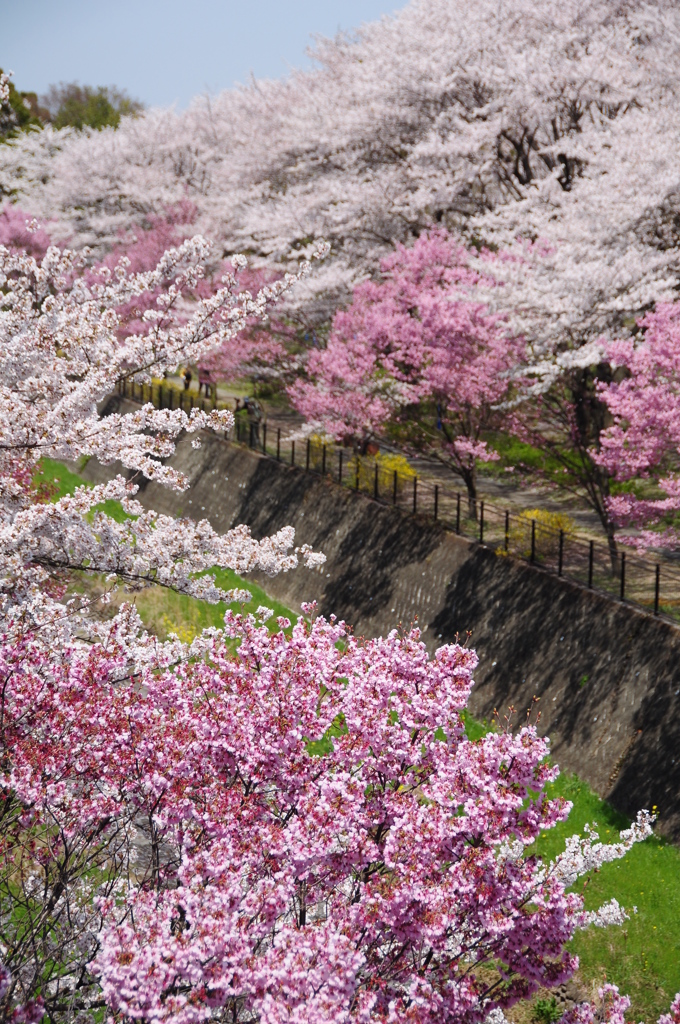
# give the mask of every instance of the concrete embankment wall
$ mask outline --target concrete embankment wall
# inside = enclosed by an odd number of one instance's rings
[[[191,490],[179,495],[149,482],[138,495],[145,505],[170,513],[208,519],[219,532],[244,522],[260,537],[289,524],[296,528],[297,540],[325,553],[328,561],[320,570],[301,569],[269,579],[258,578],[270,594],[296,610],[303,601],[315,599],[324,615],[332,612],[351,623],[359,635],[375,636],[417,619],[429,649],[468,635],[480,658],[471,705],[472,714],[484,719],[513,705],[521,722],[535,695],[539,698],[540,730],[551,737],[553,755],[563,770],[576,772],[619,809],[632,815],[641,807],[658,806],[662,829],[680,840],[680,629],[526,564],[497,555],[487,548],[324,480],[261,457],[209,435],[197,452],[183,439],[171,463],[190,477]],[[104,480],[112,473],[90,462],[84,472],[92,480]]]

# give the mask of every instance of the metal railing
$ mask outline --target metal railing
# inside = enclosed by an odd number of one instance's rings
[[[430,479],[386,469],[380,458],[360,456],[350,450],[309,439],[303,440],[283,436],[281,429],[268,429],[266,423],[259,424],[237,415],[234,427],[226,436],[227,440],[246,446],[272,459],[324,477],[382,503],[428,519],[462,536],[477,540],[501,557],[514,557],[618,600],[627,602],[653,615],[680,622],[680,565],[639,556],[629,550],[619,550],[613,559],[607,543],[582,538],[568,530],[556,529],[532,517],[526,512],[511,510],[480,500],[472,512],[466,494]],[[207,412],[225,405],[176,388],[125,381],[119,388],[119,393],[135,401],[150,402],[158,408],[181,408],[188,412],[197,407]]]

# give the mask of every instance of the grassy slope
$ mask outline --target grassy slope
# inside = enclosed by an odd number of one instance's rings
[[[112,596],[111,608],[124,600],[133,600],[146,626],[164,639],[170,631],[176,632],[182,640],[190,640],[204,628],[223,625],[225,604],[212,605],[156,586],[142,590],[132,596],[121,589]],[[232,610],[250,612],[261,606],[270,607],[276,613],[270,621],[271,628],[276,628],[276,618],[281,615],[295,620],[297,616],[283,605],[270,598],[259,586],[229,570],[215,570],[216,582],[224,589],[246,589],[252,594],[251,601],[244,605],[231,604]],[[51,486],[54,499],[73,492],[76,487],[90,484],[63,464],[44,458],[37,482]],[[100,579],[76,582],[74,589],[87,591],[93,599],[104,589]],[[119,503],[114,501],[107,501],[100,507],[119,522],[125,515]]]
[[[571,946],[580,959],[579,981],[586,991],[606,980],[615,984],[632,999],[629,1020],[644,1020],[650,1024],[666,1011],[676,992],[680,991],[680,849],[655,837],[635,846],[622,860],[606,865],[586,879],[579,880],[575,889],[584,895],[586,909],[595,909],[615,897],[631,916],[622,928],[592,928],[577,934]],[[562,795],[573,803],[568,821],[543,834],[535,849],[547,861],[563,851],[566,838],[576,833],[583,834],[585,824],[597,825],[600,838],[605,844],[616,841],[619,831],[627,827],[629,821],[596,795],[578,776],[561,775],[549,789],[549,796]],[[477,739],[487,731],[487,724],[467,718],[466,730],[470,739]]]
[[[638,844],[620,861],[605,865],[588,879],[577,884],[577,890],[584,890],[586,909],[594,909],[614,896],[629,913],[631,919],[621,928],[600,929],[592,928],[577,935],[572,945],[581,962],[581,976],[585,982],[608,980],[616,984],[632,998],[630,1020],[655,1021],[660,1013],[666,1011],[675,993],[680,990],[680,849],[653,837],[643,844]],[[574,805],[568,820],[542,838],[538,848],[544,857],[552,857],[562,849],[566,836],[583,831],[584,824],[597,822],[602,841],[611,842],[628,823],[576,776],[560,776],[552,790],[567,797]]]
[[[632,914],[624,928],[591,929],[577,936],[573,945],[581,960],[580,976],[586,988],[590,982],[612,981],[632,997],[630,1020],[655,1021],[680,988],[680,850],[655,838],[635,847],[623,860],[607,865],[580,885],[589,910],[614,897]],[[550,858],[562,850],[566,836],[583,831],[584,824],[597,822],[602,840],[611,842],[628,822],[594,794],[587,785],[575,776],[561,776],[551,790],[568,798],[575,805],[567,822],[543,836],[537,847],[542,856]],[[147,625],[162,635],[173,629],[184,639],[208,625],[220,625],[224,609],[152,587],[135,596],[136,604]],[[254,596],[246,610],[254,610],[260,604],[272,607],[277,615],[292,615],[283,606],[272,600],[258,587],[232,573],[219,572],[218,580],[225,587],[245,586]],[[42,479],[53,484],[60,494],[70,493],[85,481],[61,464],[44,460]],[[468,719],[467,732],[473,739],[483,734],[486,726]],[[117,517],[123,513],[120,507],[111,502],[107,511]]]

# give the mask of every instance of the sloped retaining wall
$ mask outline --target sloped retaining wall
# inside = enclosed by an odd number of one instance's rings
[[[182,439],[172,463],[191,479],[191,490],[179,495],[149,482],[138,496],[146,505],[169,513],[209,519],[218,531],[245,522],[260,537],[288,524],[295,526],[298,543],[308,543],[328,556],[321,570],[302,569],[260,581],[272,596],[297,609],[302,601],[315,599],[323,613],[334,613],[352,623],[357,633],[379,636],[399,624],[409,625],[416,617],[429,648],[468,635],[480,658],[470,710],[480,718],[515,707],[521,721],[535,696],[539,698],[540,730],[551,735],[553,755],[564,770],[576,772],[621,810],[632,815],[641,807],[658,806],[663,829],[680,840],[680,629],[523,563],[495,555],[494,551],[324,480],[265,458],[209,435],[198,452]],[[92,480],[103,480],[112,473],[90,462],[84,472]]]

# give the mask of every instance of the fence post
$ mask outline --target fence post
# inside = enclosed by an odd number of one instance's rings
[[[413,513],[415,516],[417,509],[417,476],[415,476],[413,483]]]
[[[480,538],[479,536],[480,543],[483,543],[484,531],[484,501],[481,501],[480,504]]]
[[[395,469],[393,479],[393,505],[397,505],[398,483],[398,473]]]
[[[509,521],[510,515],[509,510],[506,509],[505,514],[505,552],[508,553],[509,549]]]
[[[377,500],[378,498],[378,463],[376,459],[374,470],[374,499]]]
[[[291,443],[291,465],[294,466],[295,464],[295,443],[294,439]]]
[[[266,454],[266,446],[267,426],[265,422],[263,425],[263,429],[262,450],[263,454]]]
[[[250,437],[249,441],[251,450],[254,447],[255,425],[254,423],[250,423]]]
[[[456,533],[460,535],[460,521],[461,501],[460,494],[461,493],[457,492],[457,497],[456,520]]]
[[[621,554],[621,563],[620,586],[620,597],[621,601],[625,601],[625,561],[626,555],[624,550]]]
[[[308,473],[310,466],[311,440],[308,437],[306,448],[306,461],[305,468]]]
[[[559,532],[559,540],[558,563],[558,576],[562,576],[563,564],[564,531],[561,529]]]
[[[531,556],[530,560],[533,565],[535,558],[535,529],[536,523],[535,519],[532,519],[531,524]]]
[[[434,520],[437,521],[438,515],[438,501],[439,489],[438,485],[435,485],[434,490]]]
[[[654,614],[655,616],[659,614],[660,580],[660,569],[661,567],[659,563],[657,563],[655,573],[655,587],[654,610]]]
[[[325,443],[322,447],[322,476],[326,476],[326,446]]]
[[[589,544],[589,560],[588,583],[588,587],[592,589],[593,579],[594,551],[594,541],[591,540]]]
[[[339,457],[338,480],[338,484],[342,486],[343,462],[343,451],[342,447],[339,451]]]
[[[277,428],[277,444],[276,457],[277,461],[280,461],[280,450],[281,432],[280,428]]]

